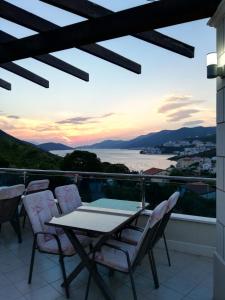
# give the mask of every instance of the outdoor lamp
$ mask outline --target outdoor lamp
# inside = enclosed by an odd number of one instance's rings
[[[218,77],[224,78],[225,76],[225,66],[219,67],[218,68],[217,61],[217,53],[213,52],[208,54],[207,55],[207,77],[208,79],[212,79]]]

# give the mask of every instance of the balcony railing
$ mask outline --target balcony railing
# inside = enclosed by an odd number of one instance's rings
[[[177,213],[202,216],[207,217],[215,217],[216,211],[216,178],[190,177],[157,175],[133,174],[103,173],[97,172],[66,171],[52,170],[23,169],[9,168],[0,168],[0,186],[6,186],[21,183],[27,184],[31,180],[43,179],[47,178],[50,179],[50,189],[53,190],[57,186],[76,182],[78,186],[83,201],[90,202],[102,197],[114,199],[120,199],[137,201],[141,201],[144,206],[145,201],[150,203],[150,208],[152,208],[158,203],[168,198],[174,191],[179,190],[181,194],[176,210]]]

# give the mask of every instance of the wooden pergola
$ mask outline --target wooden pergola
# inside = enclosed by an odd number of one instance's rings
[[[147,42],[184,56],[190,58],[194,58],[194,47],[189,45],[156,31],[156,29],[201,19],[211,17],[222,0],[161,0],[150,3],[118,12],[114,12],[90,1],[86,0],[39,0],[77,15],[87,18],[88,20],[62,27],[55,24],[29,12],[6,1],[0,0],[0,17],[33,30],[38,34],[19,39],[1,30],[0,31],[0,67],[46,88],[49,87],[49,82],[45,79],[13,62],[13,61],[31,57],[41,62],[85,81],[89,81],[89,74],[86,72],[48,53],[75,47],[76,48],[93,55],[137,74],[141,74],[141,65],[96,43],[107,40],[130,35],[140,40]],[[0,87],[9,90],[11,89],[11,84],[0,78]]]

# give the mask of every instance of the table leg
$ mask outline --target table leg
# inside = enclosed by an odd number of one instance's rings
[[[113,300],[114,298],[112,295],[110,290],[104,281],[101,275],[98,272],[96,267],[95,269],[95,265],[93,265],[89,256],[74,233],[73,230],[68,229],[64,228],[64,230],[70,241],[74,247],[81,259],[83,266],[87,268],[90,273],[91,271],[92,277],[99,288],[103,295],[106,300]],[[76,271],[79,266],[70,274],[70,280],[68,284],[78,275]],[[73,275],[74,271],[76,276]]]
[[[80,262],[78,266],[68,275],[67,280],[67,284],[69,285],[80,273],[84,268],[85,267],[83,263],[84,262]],[[65,283],[64,282],[60,285],[63,287],[65,287]]]

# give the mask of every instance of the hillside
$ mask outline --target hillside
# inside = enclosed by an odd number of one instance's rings
[[[27,168],[50,169],[58,169],[62,159],[55,155],[48,153],[29,143],[17,139],[1,130],[0,131],[0,166],[5,167]]]
[[[60,143],[54,143],[51,142],[47,143],[43,143],[38,145],[37,147],[43,150],[48,151],[64,150],[73,150],[74,148],[68,146]]]
[[[95,144],[87,146],[87,148],[100,149],[107,149],[105,148],[111,149],[115,148],[120,149],[140,149],[154,146],[158,146],[164,143],[171,141],[177,141],[185,139],[196,139],[200,137],[205,138],[211,135],[216,135],[216,127],[206,127],[198,126],[200,127],[189,128],[185,127],[175,130],[162,130],[162,131],[139,136],[131,140],[126,141],[116,140],[107,140],[100,143]]]

